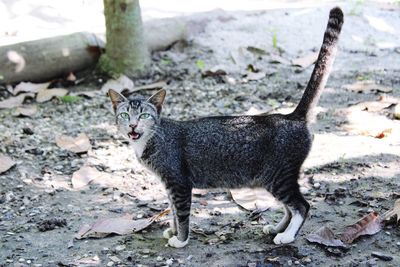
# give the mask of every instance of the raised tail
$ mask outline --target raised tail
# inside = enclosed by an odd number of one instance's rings
[[[295,119],[310,121],[311,117],[311,111],[317,103],[320,97],[322,90],[325,86],[333,64],[337,49],[338,38],[343,24],[343,11],[338,7],[334,7],[330,12],[328,23],[324,36],[322,45],[320,49],[319,55],[310,79],[303,95],[297,107],[289,116]]]

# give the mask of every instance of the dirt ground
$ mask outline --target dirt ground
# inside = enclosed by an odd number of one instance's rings
[[[390,209],[400,194],[400,121],[394,119],[394,108],[400,98],[400,72],[399,5],[352,4],[344,5],[346,20],[334,69],[317,108],[318,114],[314,125],[315,139],[312,151],[304,166],[302,189],[311,206],[310,214],[295,243],[279,247],[262,233],[262,225],[280,220],[283,211],[275,209],[255,215],[237,206],[227,190],[196,191],[193,198],[191,242],[183,249],[170,248],[162,235],[166,223],[154,223],[144,231],[126,236],[113,236],[105,238],[76,240],[71,248],[70,241],[82,225],[104,218],[118,217],[128,213],[140,218],[151,216],[168,207],[166,194],[160,182],[137,163],[132,152],[116,131],[109,101],[99,90],[107,79],[92,72],[77,74],[80,83],[55,82],[52,86],[68,88],[72,92],[97,91],[96,96],[69,103],[56,98],[38,105],[33,99],[27,102],[38,106],[38,112],[32,117],[16,117],[13,110],[0,110],[0,152],[13,158],[17,165],[0,176],[0,266],[291,266],[400,266],[400,226],[388,226],[375,235],[358,238],[347,250],[331,249],[307,242],[305,236],[325,224],[336,230],[353,223],[373,210],[381,214]],[[137,86],[163,80],[167,82],[168,93],[163,116],[176,119],[188,119],[202,116],[243,114],[250,111],[287,112],[299,101],[312,69],[292,66],[276,56],[289,60],[309,54],[319,48],[327,18],[329,6],[314,8],[226,13],[226,19],[211,22],[204,31],[189,42],[176,44],[169,51],[153,53],[153,65],[148,76],[134,81]],[[86,132],[93,147],[88,153],[77,154],[58,148],[54,138],[62,134],[73,136]],[[71,188],[71,175],[83,165],[92,166],[105,174],[104,179],[97,180],[81,190]],[[347,90],[345,85],[368,80],[378,85],[367,91],[364,87],[357,91]],[[229,77],[201,75],[204,70],[218,65],[228,72]],[[249,66],[267,74],[254,80],[247,79]],[[372,256],[373,251],[392,257],[389,261]],[[0,98],[6,98],[10,95],[1,87]],[[146,90],[142,93],[149,95],[155,90]],[[247,46],[261,48],[255,52]]]

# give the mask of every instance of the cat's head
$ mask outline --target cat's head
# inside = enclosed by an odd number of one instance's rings
[[[137,97],[130,99],[128,99],[119,93],[111,89],[108,92],[116,117],[116,122],[119,130],[123,135],[131,141],[135,142],[142,139],[146,139],[152,136],[155,128],[160,121],[160,115],[166,92],[163,88],[148,99],[141,97]]]

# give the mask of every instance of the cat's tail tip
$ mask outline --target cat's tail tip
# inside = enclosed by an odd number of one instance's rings
[[[330,26],[335,28],[339,28],[339,31],[343,23],[344,19],[344,15],[342,9],[338,6],[335,7],[330,10],[328,25],[329,23],[328,28]]]
[[[330,10],[330,13],[329,17],[339,18],[339,19],[343,20],[343,16],[344,17],[342,9],[338,6],[335,7]]]

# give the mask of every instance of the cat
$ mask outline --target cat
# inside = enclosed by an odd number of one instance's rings
[[[325,86],[336,54],[338,38],[343,22],[343,13],[338,6],[330,11],[329,19],[317,61],[305,91],[298,105],[292,113],[286,115],[280,114],[248,116],[224,116],[208,117],[185,121],[177,121],[160,117],[166,93],[163,88],[148,99],[139,96],[128,99],[112,89],[108,91],[115,114],[116,122],[120,132],[129,139],[138,160],[160,178],[167,190],[173,215],[173,220],[163,234],[170,246],[177,248],[187,246],[189,239],[189,220],[193,188],[222,188],[261,187],[266,189],[284,205],[285,213],[282,220],[276,225],[267,225],[263,227],[263,233],[276,235],[272,241],[276,244],[286,244],[294,241],[307,216],[310,206],[299,190],[298,180],[301,167],[311,148],[313,138],[309,126],[313,107],[317,104],[322,90]]]

